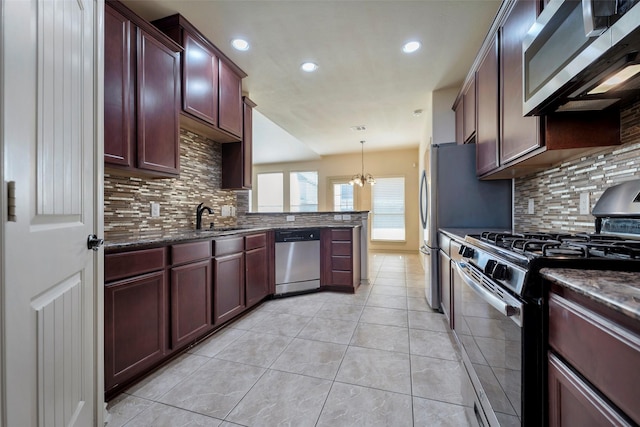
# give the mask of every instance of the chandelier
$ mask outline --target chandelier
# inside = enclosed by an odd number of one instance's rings
[[[361,166],[361,173],[353,176],[349,183],[351,185],[358,185],[361,187],[366,183],[371,184],[369,185],[374,185],[376,181],[375,181],[374,177],[370,174],[364,174],[364,145],[365,141],[361,139],[361,157],[362,161]]]

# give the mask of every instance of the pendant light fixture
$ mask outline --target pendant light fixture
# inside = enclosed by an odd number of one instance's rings
[[[370,174],[364,174],[364,145],[365,141],[361,139],[361,173],[353,176],[349,183],[351,185],[359,185],[361,188],[366,183],[371,184],[369,185],[374,185],[376,181],[375,181],[374,177]]]

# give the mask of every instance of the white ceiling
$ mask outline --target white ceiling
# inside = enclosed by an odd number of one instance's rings
[[[365,150],[370,151],[415,146],[419,144],[426,120],[411,113],[417,109],[428,110],[428,94],[434,90],[460,86],[490,26],[500,3],[496,0],[345,0],[341,1],[319,0],[272,1],[266,0],[129,0],[123,2],[143,17],[152,20],[179,12],[249,75],[243,82],[243,90],[258,105],[254,128],[254,163],[307,160],[326,155],[360,151],[359,140],[367,140]],[[238,36],[247,39],[251,45],[250,51],[239,52],[230,47],[230,41]],[[401,53],[403,42],[416,39],[422,43],[422,49],[412,54]],[[300,63],[310,60],[320,65],[318,71],[310,74],[300,71]],[[366,132],[356,132],[349,128],[358,125],[366,125]]]

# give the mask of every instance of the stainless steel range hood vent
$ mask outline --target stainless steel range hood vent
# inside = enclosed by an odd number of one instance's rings
[[[551,0],[527,34],[523,43],[524,100],[523,115],[539,115],[560,111],[580,111],[605,109],[620,101],[640,94],[640,15],[640,0]],[[625,81],[614,85],[600,86],[622,70],[632,70],[626,77]],[[608,17],[595,14],[612,14]]]

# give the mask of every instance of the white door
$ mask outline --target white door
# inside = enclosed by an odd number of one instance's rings
[[[3,297],[2,301],[3,417],[6,426],[94,426],[101,422],[102,346],[102,289],[102,251],[87,250],[87,235],[101,232],[101,204],[102,114],[102,35],[103,5],[101,0],[9,0],[2,2],[2,96],[2,129],[0,139],[4,156],[3,172],[4,184],[15,183],[15,219],[4,212],[2,224]]]

